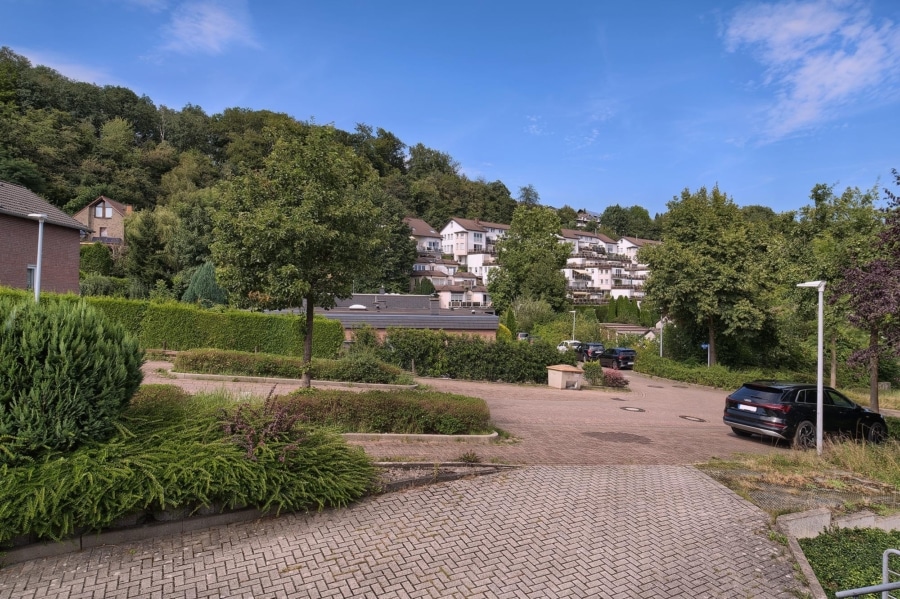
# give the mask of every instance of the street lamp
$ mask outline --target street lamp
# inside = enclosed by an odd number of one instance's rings
[[[43,234],[44,222],[47,218],[47,214],[41,213],[32,213],[27,215],[30,218],[37,219],[39,224],[39,228],[37,252],[37,257],[34,280],[34,291],[35,301],[39,303],[41,274],[42,256]]]
[[[823,297],[826,281],[811,281],[797,284],[797,287],[814,288],[818,289],[818,338],[817,387],[816,422],[816,444],[817,454],[821,455],[822,451],[823,427],[823,338],[824,326]]]
[[[577,310],[573,310],[569,312],[573,314],[573,320],[572,335],[571,339],[575,341],[575,326]]]

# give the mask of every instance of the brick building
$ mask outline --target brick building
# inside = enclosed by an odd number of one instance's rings
[[[73,218],[83,224],[88,229],[94,233],[82,241],[86,243],[99,242],[108,245],[120,245],[124,243],[125,218],[133,213],[131,205],[125,205],[101,195],[78,212],[74,214]]]
[[[0,181],[0,285],[17,288],[28,289],[33,287],[37,258],[39,223],[28,214],[45,214],[41,268],[41,291],[69,292],[79,293],[79,278],[80,240],[91,231],[84,225],[24,187]]]

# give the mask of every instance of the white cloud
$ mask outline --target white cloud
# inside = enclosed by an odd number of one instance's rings
[[[738,10],[729,23],[724,36],[726,47],[731,52],[748,46],[765,69],[763,86],[774,89],[774,103],[766,110],[765,135],[771,141],[815,127],[834,118],[852,104],[854,109],[865,108],[864,102],[873,96],[893,93],[900,64],[900,29],[891,21],[875,19],[864,5],[850,0],[813,0],[787,3],[749,5]]]
[[[207,0],[186,2],[173,11],[171,22],[166,26],[164,33],[167,41],[162,45],[163,50],[184,54],[202,54],[217,55],[223,53],[230,45],[239,44],[255,47],[257,45],[249,25],[249,15],[243,2],[226,2]]]
[[[545,134],[545,128],[542,122],[542,118],[539,116],[525,116],[528,123],[524,130],[531,135],[539,136]]]
[[[26,48],[18,48],[16,52],[28,58],[33,66],[41,65],[52,69],[67,78],[77,81],[91,83],[98,85],[121,85],[107,70],[93,66],[73,62],[56,54],[30,50]]]

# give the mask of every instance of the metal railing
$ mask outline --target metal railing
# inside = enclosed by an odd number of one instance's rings
[[[900,571],[890,569],[890,560],[891,556],[900,556],[900,551],[893,549],[888,549],[883,552],[882,567],[882,584],[836,592],[835,595],[836,599],[855,597],[872,593],[882,593],[882,599],[897,599],[900,595],[891,594],[889,591],[900,590]]]

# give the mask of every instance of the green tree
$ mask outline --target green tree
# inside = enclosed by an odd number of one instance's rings
[[[574,229],[577,225],[577,212],[571,207],[566,205],[556,210],[563,228]]]
[[[374,263],[369,274],[364,273],[356,279],[355,287],[357,292],[368,293],[378,292],[382,289],[389,293],[408,293],[410,283],[410,274],[417,256],[416,242],[408,225],[402,221],[402,206],[392,198],[384,196],[381,201],[380,222],[369,224],[374,228],[378,227],[388,240],[380,249],[380,254],[367,258]]]
[[[772,285],[764,240],[744,217],[735,203],[715,186],[710,193],[705,187],[692,194],[688,189],[668,203],[668,211],[663,232],[663,243],[643,247],[639,258],[650,266],[651,273],[646,286],[646,296],[669,318],[686,325],[694,324],[705,328],[711,364],[717,364],[717,343],[719,335],[738,337],[742,334],[761,330],[769,317],[765,295]]]
[[[237,305],[274,308],[290,308],[305,305],[306,331],[304,342],[304,362],[309,365],[312,355],[313,316],[315,307],[333,308],[336,299],[352,296],[354,278],[370,275],[375,263],[369,257],[380,255],[388,239],[383,230],[372,224],[382,222],[381,206],[382,196],[375,171],[350,149],[336,140],[333,128],[315,127],[304,137],[286,136],[277,140],[261,171],[248,173],[226,184],[221,209],[215,215],[215,240],[212,246],[213,259],[219,268],[219,281]],[[302,383],[309,387],[308,369]]]
[[[433,283],[428,279],[423,278],[417,283],[415,285],[413,289],[412,294],[417,295],[432,295],[435,291],[435,287]]]
[[[213,305],[223,305],[227,303],[227,295],[216,282],[215,271],[214,265],[210,262],[206,262],[196,270],[191,278],[187,289],[180,300],[189,303],[199,303],[205,307],[209,307]]]
[[[889,354],[900,355],[900,197],[886,187],[885,192],[890,202],[886,212],[885,225],[874,240],[873,248],[863,254],[857,255],[855,264],[845,270],[836,290],[838,297],[847,302],[850,322],[868,334],[869,342],[867,347],[855,351],[850,361],[868,366],[870,383],[870,406],[875,412],[879,410],[878,374],[881,355],[886,348]],[[900,173],[895,169],[893,173],[896,185],[900,186]]]
[[[566,280],[561,270],[565,265],[571,249],[570,244],[560,243],[558,237],[560,228],[558,216],[553,208],[536,206],[521,206],[515,210],[508,234],[498,242],[497,260],[500,267],[491,275],[488,287],[494,304],[501,313],[517,299],[523,298],[546,301],[555,311],[563,310],[566,304]]]
[[[113,267],[113,262],[110,250],[103,244],[97,242],[92,244],[85,244],[80,247],[80,270],[84,273],[104,275],[110,275]]]
[[[518,200],[521,205],[532,207],[539,206],[540,204],[540,197],[536,189],[532,184],[528,184],[519,188],[519,193]]]
[[[877,188],[863,193],[857,188],[848,188],[840,195],[835,194],[832,186],[818,183],[810,192],[812,204],[802,207],[789,226],[781,225],[776,218],[769,223],[785,232],[779,236],[774,232],[769,234],[772,239],[781,239],[777,253],[785,258],[779,265],[783,292],[780,303],[795,308],[781,311],[782,319],[779,328],[790,343],[806,348],[808,355],[815,353],[817,294],[796,288],[795,284],[802,281],[823,280],[828,282],[826,289],[825,333],[831,360],[831,385],[836,387],[839,354],[848,357],[855,345],[858,332],[848,321],[848,308],[846,303],[835,300],[835,290],[839,285],[845,271],[860,260],[864,262],[872,257],[873,241],[883,226],[882,216],[875,207],[878,196]]]
[[[132,297],[147,297],[151,289],[157,288],[157,281],[162,281],[164,285],[168,284],[177,269],[168,247],[174,225],[177,220],[171,212],[160,209],[139,211],[125,220],[125,244],[127,248],[124,260],[125,273],[132,282]]]

